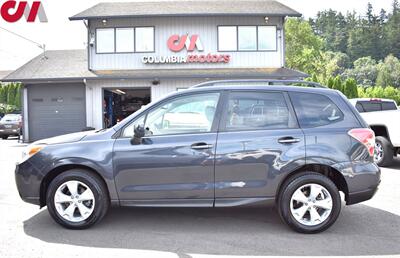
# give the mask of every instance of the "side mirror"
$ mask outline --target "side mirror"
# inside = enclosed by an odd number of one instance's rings
[[[131,142],[133,143],[131,144],[137,145],[142,144],[142,139],[145,135],[145,129],[144,125],[137,125],[134,129],[134,136]]]

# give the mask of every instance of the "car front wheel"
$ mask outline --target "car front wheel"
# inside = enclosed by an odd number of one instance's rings
[[[57,176],[50,184],[47,193],[47,204],[48,210],[53,219],[59,224],[64,227],[72,229],[83,229],[91,226],[102,219],[105,215],[109,206],[109,199],[107,189],[101,179],[97,176],[88,171],[77,169],[73,170],[67,171]]]
[[[316,233],[321,232],[329,228],[336,220],[340,214],[341,206],[341,201],[339,191],[333,182],[328,178],[323,175],[312,172],[306,172],[293,177],[284,184],[278,201],[279,213],[283,221],[293,229],[298,232],[303,233]]]

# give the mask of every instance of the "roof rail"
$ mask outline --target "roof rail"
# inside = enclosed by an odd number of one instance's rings
[[[192,88],[198,88],[212,86],[216,86],[225,84],[240,83],[265,83],[268,85],[277,85],[284,86],[288,84],[302,84],[306,86],[306,87],[321,88],[327,88],[327,87],[315,82],[306,81],[302,80],[279,80],[257,79],[250,79],[248,80],[242,79],[238,80],[220,80],[204,82],[191,87]]]

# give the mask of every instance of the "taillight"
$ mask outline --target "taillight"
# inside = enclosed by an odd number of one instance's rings
[[[371,129],[367,128],[355,128],[357,129],[353,129],[348,132],[349,135],[361,143],[366,147],[371,157],[372,156],[374,155],[375,145],[375,135],[373,131]]]

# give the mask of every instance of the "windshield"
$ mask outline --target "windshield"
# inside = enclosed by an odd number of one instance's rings
[[[20,122],[21,120],[21,115],[15,114],[8,114],[4,116],[1,120],[1,122]]]

